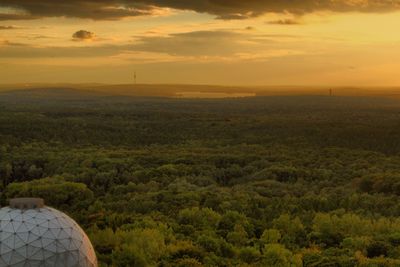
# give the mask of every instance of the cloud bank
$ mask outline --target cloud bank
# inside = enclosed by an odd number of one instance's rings
[[[261,15],[269,12],[280,13],[290,13],[300,15],[313,12],[320,11],[347,12],[351,11],[364,12],[384,12],[400,10],[400,1],[396,0],[278,0],[190,0],[192,1],[184,0],[70,0],[66,1],[46,0],[2,0],[0,3],[0,8],[19,10],[15,13],[5,12],[0,12],[0,20],[4,20],[31,19],[43,17],[58,17],[62,16],[67,17],[86,18],[98,20],[114,20],[126,17],[149,15],[153,14],[161,8],[171,8],[181,10],[189,10],[201,13],[206,13],[214,15],[220,19],[244,19]]]

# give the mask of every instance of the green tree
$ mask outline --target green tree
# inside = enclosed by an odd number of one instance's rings
[[[236,224],[234,227],[233,231],[228,233],[227,238],[226,236],[227,241],[237,246],[244,246],[248,241],[248,235],[244,228],[241,224]]]
[[[7,186],[5,194],[7,198],[24,197],[36,197],[43,198],[47,205],[66,210],[75,210],[79,207],[87,207],[93,200],[93,192],[87,188],[85,184],[66,181],[60,176],[55,177],[47,178],[26,182],[16,183],[12,183]]]
[[[301,266],[299,262],[293,255],[291,251],[287,249],[283,246],[279,244],[269,244],[264,248],[263,253],[263,259],[262,261],[265,266],[272,267],[284,267]]]
[[[146,261],[144,256],[134,247],[127,245],[123,245],[122,247],[117,249],[118,250],[113,251],[112,255],[113,261],[113,265],[117,267],[146,267],[149,265]]]
[[[279,243],[280,239],[281,239],[281,235],[279,231],[275,229],[265,229],[260,239],[260,241],[264,244],[268,244]]]

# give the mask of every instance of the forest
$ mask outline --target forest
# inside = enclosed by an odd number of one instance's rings
[[[155,266],[168,267],[227,266],[315,267],[358,266],[363,267],[400,266],[400,103],[398,99],[372,97],[328,96],[275,96],[217,99],[178,99],[174,98],[105,96],[65,89],[33,90],[0,93],[0,205],[5,206],[12,197],[43,197],[48,205],[61,210],[76,220],[88,234],[95,248],[101,267],[134,267]]]

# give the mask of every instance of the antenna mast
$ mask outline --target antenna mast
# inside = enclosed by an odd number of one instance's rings
[[[137,76],[136,71],[134,71],[134,83],[136,86]]]

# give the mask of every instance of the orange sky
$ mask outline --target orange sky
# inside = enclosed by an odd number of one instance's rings
[[[336,1],[308,0],[302,5],[287,0],[277,3],[272,1],[250,0],[244,4],[238,0],[226,1],[193,1],[193,6],[181,1],[141,1],[140,7],[128,0],[83,1],[74,0],[64,5],[58,1],[42,0],[5,0],[0,3],[0,83],[39,82],[73,82],[128,83],[133,81],[132,73],[136,70],[139,83],[176,83],[242,85],[322,85],[391,86],[400,85],[400,48],[400,37],[397,33],[400,26],[400,14],[398,1],[373,0],[340,0]]]

